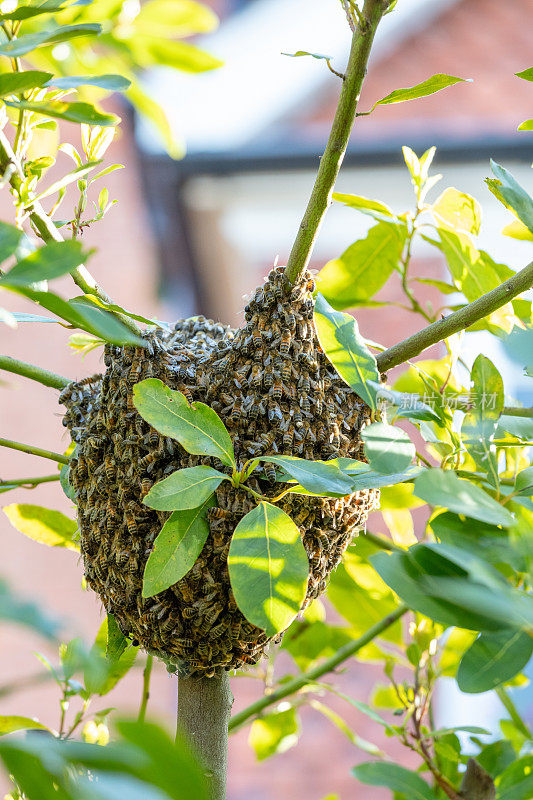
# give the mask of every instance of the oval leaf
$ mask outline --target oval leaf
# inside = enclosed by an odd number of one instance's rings
[[[131,81],[123,76],[116,74],[106,74],[95,76],[85,76],[51,77],[46,86],[52,86],[61,90],[76,89],[82,86],[93,86],[104,89],[111,92],[120,91],[125,91],[131,86]]]
[[[200,402],[189,403],[181,392],[173,391],[158,379],[147,379],[135,385],[133,391],[133,402],[140,416],[161,434],[175,439],[191,454],[213,456],[220,459],[226,466],[235,467],[235,461],[231,439],[222,421],[213,409]]]
[[[118,125],[120,118],[115,115],[102,112],[97,109],[91,104],[83,102],[72,102],[54,101],[42,102],[20,101],[6,101],[6,105],[16,108],[28,110],[46,116],[61,119],[78,124],[96,125],[105,127]]]
[[[150,597],[165,590],[174,584],[190,571],[197,559],[203,548],[209,533],[209,524],[206,518],[206,510],[214,504],[210,498],[201,507],[182,511],[177,511],[173,513],[164,525],[155,541],[153,549],[146,564],[143,582],[143,597]]]
[[[365,443],[365,452],[371,467],[376,471],[382,473],[401,473],[410,466],[416,452],[415,447],[405,432],[401,428],[378,422],[365,427],[361,433],[361,437]]]
[[[30,89],[42,87],[52,77],[52,73],[32,70],[23,72],[5,73],[0,75],[0,97],[4,97],[21,93]]]
[[[23,235],[23,231],[3,222],[0,222],[0,264],[15,252]]]
[[[511,526],[514,522],[514,518],[501,504],[497,502],[479,487],[469,481],[458,478],[454,472],[449,470],[445,471],[438,469],[428,469],[416,479],[414,493],[431,505],[444,507],[456,513],[494,525]]]
[[[33,719],[22,716],[0,716],[0,736],[8,734],[16,731],[34,729],[49,730],[45,725]]]
[[[20,532],[37,542],[50,546],[63,547],[74,550],[79,550],[78,545],[73,541],[73,537],[77,530],[77,523],[60,512],[35,505],[23,504],[12,504],[3,508],[4,512],[13,526]]]
[[[475,693],[488,691],[503,683],[510,680],[526,666],[533,653],[533,639],[527,632],[518,631],[504,631],[490,634],[482,633],[463,656],[458,668],[457,677],[458,686],[464,692]]]
[[[71,240],[60,242],[52,241],[31,253],[12,267],[0,280],[0,285],[5,284],[26,286],[44,280],[51,280],[70,272],[83,263],[89,255],[83,251],[80,242]]]
[[[231,585],[238,607],[248,620],[271,636],[284,630],[298,613],[305,598],[309,571],[309,563],[299,530],[290,517],[277,507],[263,501],[245,516],[236,527],[229,550],[228,565]]]
[[[368,385],[368,381],[380,382],[380,377],[375,358],[368,349],[364,340],[360,335],[355,319],[349,315],[334,310],[319,292],[316,297],[315,314],[315,325],[320,343],[326,355],[343,380],[375,411],[376,406],[375,399],[375,391]]]
[[[400,792],[411,800],[437,800],[437,796],[433,792],[428,785],[418,774],[398,765],[388,762],[381,762],[377,761],[360,764],[352,769],[352,774],[364,784],[376,786],[384,786],[395,792]]]
[[[203,504],[206,499],[212,495],[215,490],[227,476],[208,466],[197,466],[176,471],[166,478],[155,484],[144,498],[143,503],[152,508],[162,511],[174,511],[190,509],[196,509]]]
[[[77,25],[61,26],[52,30],[26,34],[6,42],[0,45],[0,54],[12,58],[23,56],[42,45],[56,43],[71,39],[80,36],[95,34],[101,33],[101,25],[94,23],[86,23]]]
[[[257,460],[265,461],[279,465],[303,487],[310,492],[336,497],[342,497],[352,492],[352,482],[335,463],[330,463],[319,461],[310,461],[290,456],[264,456]]]
[[[379,105],[391,104],[413,100],[430,95],[460,82],[470,82],[470,79],[465,79],[445,74],[439,73],[414,86],[395,90],[385,97],[377,101],[372,107],[371,112]]]

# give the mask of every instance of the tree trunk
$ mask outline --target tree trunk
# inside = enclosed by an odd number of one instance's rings
[[[209,787],[209,800],[227,800],[227,769],[228,725],[233,698],[230,688],[228,672],[224,671],[221,675],[211,678],[178,678],[178,709],[177,716],[178,728],[184,733],[204,768]]]

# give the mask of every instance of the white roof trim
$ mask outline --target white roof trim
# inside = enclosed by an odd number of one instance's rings
[[[350,38],[349,30],[339,0],[257,0],[253,4],[223,23],[217,32],[201,38],[198,44],[226,62],[221,69],[198,75],[188,75],[165,69],[154,70],[147,76],[146,89],[164,108],[175,131],[186,140],[188,151],[220,151],[246,146],[263,130],[309,99],[328,82],[337,80],[327,69],[325,63],[309,58],[289,59],[281,53],[302,50],[323,53],[333,57],[335,66],[340,70],[346,59]],[[424,28],[436,17],[460,0],[399,0],[396,10],[384,19],[374,45],[372,60],[379,59],[397,47],[406,36]],[[140,144],[146,151],[162,152],[152,129],[142,122],[139,128]]]

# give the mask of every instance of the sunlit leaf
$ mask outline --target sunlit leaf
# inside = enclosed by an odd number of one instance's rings
[[[462,82],[470,82],[470,80],[439,73],[434,75],[422,82],[411,87],[403,88],[395,90],[385,97],[375,102],[370,111],[372,111],[379,105],[391,104],[413,100],[433,94],[455,84]]]
[[[399,765],[383,761],[377,761],[364,763],[352,768],[352,774],[361,782],[368,785],[387,787],[393,791],[402,793],[411,800],[437,800],[437,797],[420,775]]]
[[[15,108],[27,110],[49,117],[60,119],[78,124],[82,124],[104,126],[117,126],[121,119],[116,115],[102,112],[92,105],[84,102],[45,101],[41,102],[25,101],[6,101],[6,105]]]
[[[356,241],[338,258],[328,262],[317,276],[317,285],[319,291],[333,308],[341,310],[359,305],[363,305],[383,287],[399,263],[406,237],[407,229],[404,223],[381,222],[369,230],[366,236]]]
[[[0,97],[4,97],[19,94],[31,89],[41,87],[52,77],[52,73],[32,70],[22,72],[4,73],[0,75]]]
[[[507,207],[511,209],[518,218],[529,230],[533,232],[533,199],[516,180],[510,172],[491,159],[491,169],[496,178],[496,181],[486,180],[491,190],[496,189],[495,193],[501,195]]]
[[[400,428],[380,422],[376,422],[364,428],[360,434],[365,444],[365,453],[372,469],[381,473],[399,473],[404,471],[411,463],[415,455],[415,448],[408,435]]]
[[[16,731],[34,729],[48,730],[47,726],[33,719],[22,716],[0,716],[0,736],[11,733]]]
[[[431,207],[432,212],[443,222],[455,229],[461,230],[475,235],[479,234],[481,223],[481,207],[477,200],[468,194],[459,191],[453,187],[449,187],[443,192]]]
[[[77,523],[60,512],[35,505],[23,504],[12,504],[2,509],[13,526],[21,533],[39,543],[50,546],[63,547],[73,550],[79,550],[79,546],[72,540],[77,530]]]
[[[310,461],[290,456],[269,456],[260,457],[260,460],[279,465],[305,488],[312,493],[325,494],[335,497],[341,497],[351,493],[351,481],[334,462]]]
[[[0,286],[27,286],[45,280],[51,280],[72,271],[86,260],[89,254],[83,251],[81,243],[73,240],[69,240],[61,242],[50,242],[35,250],[26,257],[14,265],[0,280]]]
[[[162,511],[177,511],[189,509],[196,509],[204,503],[227,476],[208,466],[197,466],[178,470],[154,485],[143,500],[144,504],[152,508]]]
[[[94,86],[112,92],[122,92],[128,89],[131,84],[130,80],[118,74],[103,74],[105,75],[87,76],[51,77],[47,84],[61,90],[76,89],[82,86]]]
[[[238,607],[248,620],[271,636],[285,629],[299,611],[306,594],[309,566],[308,560],[299,529],[288,515],[275,506],[262,501],[238,523],[232,538],[228,558],[228,566],[231,585]]]
[[[499,486],[498,467],[495,447],[492,443],[496,432],[498,421],[504,405],[504,390],[502,378],[490,359],[481,354],[476,359],[471,369],[472,390],[470,394],[472,406],[464,418],[461,430],[464,445],[481,470],[487,473],[488,480],[495,487]]]
[[[356,195],[339,193],[333,193],[333,200],[359,211],[372,217],[378,221],[390,222],[396,219],[393,212],[388,206],[381,202],[369,199],[365,197]]]
[[[375,358],[368,349],[364,340],[360,335],[356,321],[349,315],[334,310],[320,293],[316,297],[315,312],[314,316],[316,329],[320,343],[326,355],[341,377],[372,409],[376,409],[375,392],[368,384],[369,380],[379,383],[380,377]]]
[[[472,482],[458,478],[454,472],[449,470],[431,469],[424,472],[416,479],[414,493],[431,505],[444,507],[456,513],[491,524],[507,527],[513,524],[513,516],[505,508]]]
[[[459,665],[457,676],[457,682],[461,691],[472,693],[488,691],[503,683],[509,681],[525,667],[533,654],[533,639],[527,632],[517,630],[494,633],[482,633],[465,653]]]
[[[94,35],[101,33],[101,25],[93,23],[85,23],[85,24],[61,26],[51,30],[25,34],[17,38],[15,38],[0,45],[0,55],[6,56],[12,58],[23,56],[40,46],[58,43],[80,36]]]
[[[293,707],[286,710],[269,714],[253,722],[251,727],[248,741],[255,753],[259,762],[277,753],[285,752],[297,744],[300,732],[300,726],[296,711]]]
[[[190,404],[181,392],[171,390],[158,379],[147,379],[135,385],[133,390],[134,404],[143,419],[163,435],[176,439],[190,453],[200,455],[209,455],[219,458],[225,465],[232,467],[236,464],[231,439],[222,421],[215,411],[205,404],[198,402]]]

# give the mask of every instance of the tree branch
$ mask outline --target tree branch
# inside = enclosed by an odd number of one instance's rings
[[[9,182],[14,191],[18,194],[24,175],[22,167],[13,150],[9,141],[4,132],[0,129],[0,170],[3,175],[10,167],[12,171],[9,178]],[[63,237],[52,220],[46,213],[38,201],[30,201],[26,207],[29,211],[29,217],[42,238],[46,242],[53,240],[59,242],[63,241]],[[70,272],[75,283],[85,294],[94,295],[107,304],[114,303],[111,299],[93,278],[85,266],[81,265]],[[140,334],[141,330],[131,318],[116,312],[108,311],[115,316],[130,330],[136,334]]]
[[[504,406],[502,411],[502,415],[511,416],[522,417],[533,418],[533,408],[524,408],[508,406]]]
[[[61,454],[17,442],[11,440],[0,438],[0,446],[5,447],[52,460],[58,463],[65,464],[69,464],[69,458]]]
[[[60,475],[59,472],[52,475],[26,478],[8,479],[0,480],[0,487],[11,486],[19,486],[22,488],[34,489],[39,484],[51,482],[55,482],[60,480]]]
[[[67,378],[20,360],[5,356],[0,356],[0,369],[25,377],[38,382],[45,386],[60,390],[66,387],[70,382]]]
[[[332,127],[324,153],[322,157],[310,198],[288,260],[285,275],[288,284],[295,284],[309,263],[314,246],[324,217],[331,200],[333,190],[347,147],[354,121],[361,88],[366,72],[367,64],[376,30],[389,5],[389,1],[379,0],[365,0],[360,21],[353,36],[349,59]]]
[[[533,286],[533,261],[508,280],[490,292],[459,310],[436,322],[386,350],[376,356],[377,366],[382,373],[418,355],[429,347],[470,326],[500,308],[515,297]]]
[[[154,657],[152,654],[148,654],[143,672],[143,683],[141,703],[138,715],[138,722],[145,722],[146,713],[150,694],[150,682],[153,665]]]
[[[263,710],[287,697],[292,695],[308,684],[312,683],[325,674],[330,672],[376,638],[384,631],[403,616],[410,608],[402,604],[393,612],[382,619],[357,639],[343,646],[331,657],[325,660],[318,665],[281,685],[271,693],[264,696],[233,716],[229,724],[229,732],[235,731],[251,718],[260,714]]]

